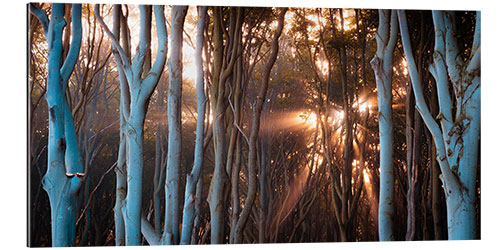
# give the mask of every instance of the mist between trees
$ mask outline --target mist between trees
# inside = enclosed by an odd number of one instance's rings
[[[409,240],[460,240],[480,238],[480,60],[480,12],[468,11],[374,10],[368,9],[289,8],[63,4],[29,4],[28,48],[29,134],[29,246],[79,246],[274,243]]]

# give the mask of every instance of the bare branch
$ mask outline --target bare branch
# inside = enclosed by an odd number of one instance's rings
[[[103,28],[105,32],[110,38],[112,41],[112,43],[115,48],[118,52],[121,60],[121,64],[122,64],[128,79],[130,82],[131,73],[130,64],[126,54],[123,48],[116,37],[105,23],[100,15],[100,4],[96,4],[94,7],[94,12],[97,19]]]

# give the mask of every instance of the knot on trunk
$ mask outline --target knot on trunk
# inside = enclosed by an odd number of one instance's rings
[[[66,143],[64,138],[60,138],[58,141],[57,151],[58,150],[64,152],[66,149]]]

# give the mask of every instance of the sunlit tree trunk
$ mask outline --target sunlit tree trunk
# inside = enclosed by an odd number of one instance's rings
[[[168,138],[168,144],[167,165],[165,189],[166,198],[165,211],[165,222],[163,235],[162,239],[164,244],[178,244],[179,240],[179,229],[180,191],[179,187],[180,183],[181,140],[181,104],[182,82],[182,55],[183,33],[184,22],[187,11],[187,6],[173,6],[172,11],[171,31],[170,44],[172,48],[170,54],[168,65],[169,73],[168,110],[168,127],[169,131]]]
[[[454,34],[454,26],[450,12],[433,11],[435,37],[434,61],[429,70],[436,80],[437,91],[439,104],[439,113],[436,118],[432,117],[423,95],[421,82],[413,56],[405,12],[398,10],[404,51],[407,61],[417,107],[436,144],[437,157],[442,173],[441,179],[443,183],[446,196],[448,231],[448,239],[457,240],[476,239],[476,217],[474,203],[476,192],[476,181],[479,150],[480,116],[480,32],[481,12],[476,12],[476,24],[470,57],[465,63],[458,49]],[[454,101],[452,99],[448,78],[451,79]]]
[[[212,111],[214,119],[212,127],[213,131],[215,162],[214,171],[211,182],[209,191],[208,200],[210,209],[211,231],[211,244],[219,244],[223,243],[224,229],[223,220],[225,206],[224,187],[228,179],[226,168],[226,146],[225,115],[227,107],[226,102],[228,94],[226,90],[226,82],[233,71],[237,56],[237,50],[239,46],[241,38],[241,22],[242,8],[232,9],[233,13],[230,17],[231,26],[235,28],[228,39],[232,39],[232,43],[228,43],[227,52],[231,55],[228,63],[223,65],[224,52],[225,52],[223,40],[223,18],[221,7],[213,7],[214,26],[213,31],[213,60],[212,83],[210,90],[211,97],[210,99]]]
[[[66,57],[63,56],[63,42],[62,35],[66,22],[64,18],[64,4],[52,4],[52,12],[50,21],[44,11],[30,4],[30,10],[41,22],[49,48],[47,90],[46,96],[49,112],[48,169],[43,179],[43,186],[49,197],[51,212],[52,246],[61,247],[75,245],[75,225],[77,213],[77,193],[81,186],[84,175],[82,161],[74,127],[73,118],[67,101],[66,92],[69,78],[77,61],[81,45],[82,30],[81,21],[81,4],[72,4],[72,40]]]
[[[204,151],[203,147],[205,135],[204,136],[206,99],[205,93],[204,74],[202,54],[205,40],[204,37],[204,32],[206,24],[207,12],[208,7],[204,6],[200,6],[198,9],[198,21],[196,35],[195,66],[197,70],[196,75],[197,118],[195,146],[194,161],[192,171],[187,176],[186,181],[185,198],[184,203],[181,240],[180,244],[186,245],[191,243],[191,240],[195,215],[195,205],[197,197],[196,190],[197,185],[201,173],[203,162]]]
[[[371,62],[375,75],[377,87],[377,95],[379,114],[380,159],[380,193],[378,226],[379,234],[379,240],[383,241],[394,240],[393,226],[394,204],[394,181],[393,158],[393,133],[392,110],[392,75],[393,55],[398,33],[397,15],[395,11],[387,10],[379,10],[379,25],[376,38],[377,42],[377,51],[375,56]]]
[[[260,158],[259,181],[259,201],[260,205],[259,214],[258,225],[259,239],[259,243],[265,243],[266,239],[266,217],[269,206],[269,203],[267,191],[269,167],[269,152],[268,147],[272,143],[268,142],[269,138],[263,138],[261,142]]]
[[[165,140],[164,131],[165,131],[163,123],[164,115],[163,117],[164,109],[164,84],[160,84],[160,85],[157,91],[158,120],[156,131],[155,148],[155,165],[153,187],[153,212],[154,216],[153,221],[154,228],[157,234],[161,234],[162,229],[161,224],[161,217],[162,213],[161,208],[161,195],[162,187],[164,187],[166,163],[165,150],[163,141]]]
[[[241,146],[241,141],[242,137],[240,133],[237,129],[236,124],[241,124],[242,117],[241,112],[242,110],[241,105],[243,101],[243,93],[242,89],[244,84],[243,60],[241,57],[237,59],[235,73],[236,77],[233,76],[234,84],[234,93],[231,97],[233,101],[231,106],[233,113],[233,124],[230,125],[231,131],[226,167],[227,172],[231,174],[230,183],[231,181],[231,204],[230,231],[229,240],[231,244],[234,241],[238,219],[241,207],[240,203],[239,190],[240,172],[242,157]]]

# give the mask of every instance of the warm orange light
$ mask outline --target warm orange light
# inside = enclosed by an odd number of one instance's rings
[[[355,16],[355,12],[354,9],[343,9],[343,14],[344,22],[343,29],[346,31],[348,31],[354,28],[355,27],[355,23],[353,21],[353,17]],[[340,17],[338,17],[337,28],[337,29],[341,29],[342,27],[340,21]]]
[[[315,113],[310,113],[300,112],[298,116],[301,121],[308,127],[311,128],[315,128],[317,123],[317,117]]]
[[[327,75],[329,68],[328,61],[316,61],[316,64],[321,73],[325,76]]]
[[[370,183],[370,177],[366,169],[363,169],[363,174],[364,182],[366,183]]]
[[[408,73],[407,62],[405,58],[403,58],[402,61],[402,63],[401,63],[403,67],[403,75],[405,75],[405,77]]]
[[[366,102],[362,103],[359,107],[359,109],[362,113],[363,112],[370,108],[370,106],[368,102]]]
[[[344,111],[342,110],[337,112],[336,113],[336,118],[340,121],[344,119]]]

